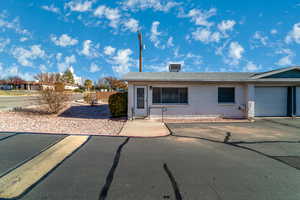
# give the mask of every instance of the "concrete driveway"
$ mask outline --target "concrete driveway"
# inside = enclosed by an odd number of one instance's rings
[[[298,129],[266,121],[256,123],[212,124],[168,124],[174,135],[158,138],[135,138],[94,136],[74,153],[20,197],[20,199],[111,199],[117,200],[142,199],[148,200],[165,199],[225,200],[240,199],[300,200],[300,176],[299,165],[296,158],[300,155],[299,148],[299,133]],[[14,141],[21,135],[17,135],[0,140],[1,161],[7,152],[14,148]],[[30,135],[35,144],[44,137],[38,135]],[[18,156],[18,151],[9,154],[8,160]],[[224,139],[228,131],[232,133],[225,144]],[[52,143],[60,138],[53,138],[47,142]],[[34,151],[25,149],[25,143],[22,151]],[[36,147],[36,152],[42,147]],[[255,133],[248,133],[251,129]]]

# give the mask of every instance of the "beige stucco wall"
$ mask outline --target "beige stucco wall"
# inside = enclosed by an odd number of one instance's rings
[[[165,107],[164,116],[171,118],[210,117],[221,117],[242,118],[247,117],[248,113],[247,112],[248,99],[247,92],[247,85],[238,83],[224,84],[214,83],[210,84],[198,83],[166,83],[160,82],[156,83],[146,82],[141,83],[135,82],[129,82],[128,93],[128,116],[131,117],[132,115],[132,108],[134,108],[134,87],[136,86],[147,85],[148,95],[147,101],[148,107],[148,114],[150,118],[157,118],[161,117],[162,113],[162,107]],[[150,86],[155,87],[188,87],[188,104],[176,105],[158,105],[152,104],[152,90]],[[218,87],[235,87],[235,104],[218,104]]]

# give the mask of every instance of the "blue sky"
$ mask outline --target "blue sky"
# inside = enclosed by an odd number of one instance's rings
[[[255,0],[209,0],[193,1],[133,0],[116,1],[92,0],[67,0],[55,1],[3,0],[0,4],[0,78],[7,76],[18,75],[26,79],[32,79],[35,74],[41,72],[54,72],[63,71],[71,66],[77,76],[96,80],[104,76],[115,76],[119,77],[127,71],[138,71],[138,50],[137,31],[141,30],[145,47],[143,60],[144,64],[143,71],[166,71],[169,63],[181,63],[184,71],[263,71],[300,64],[300,58],[297,54],[300,49],[300,1],[289,0],[285,1]]]

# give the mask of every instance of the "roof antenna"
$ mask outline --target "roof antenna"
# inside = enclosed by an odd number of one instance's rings
[[[139,72],[142,72],[142,53],[143,49],[142,38],[142,34],[139,30],[138,32],[138,36],[139,44]]]

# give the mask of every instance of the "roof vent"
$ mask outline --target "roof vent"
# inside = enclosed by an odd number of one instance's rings
[[[181,64],[170,64],[169,67],[169,72],[179,72],[181,69]]]

